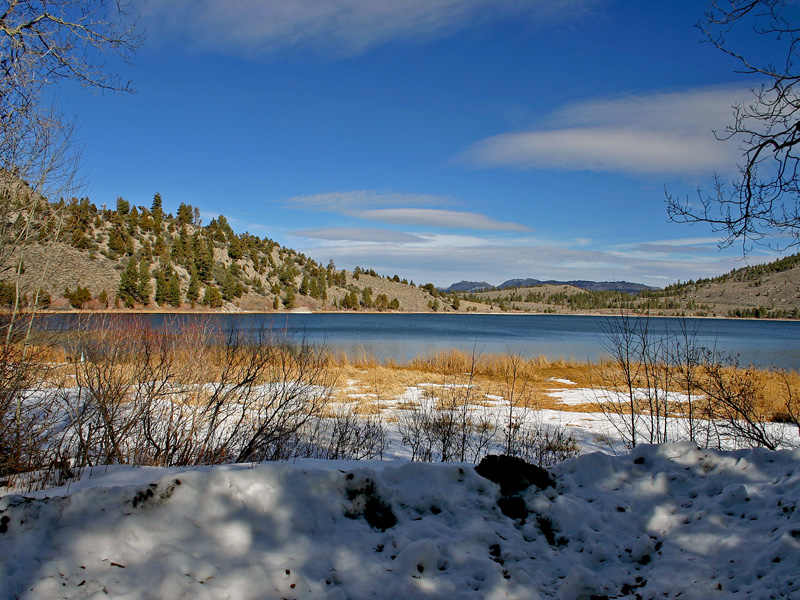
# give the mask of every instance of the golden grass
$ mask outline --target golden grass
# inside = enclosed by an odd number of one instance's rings
[[[373,394],[376,398],[400,400],[405,389],[413,386],[430,385],[439,386],[471,384],[470,403],[477,405],[492,405],[496,400],[486,399],[487,395],[505,397],[508,386],[508,374],[516,364],[518,389],[524,383],[527,392],[518,399],[521,405],[541,409],[552,409],[570,412],[597,412],[597,405],[591,402],[575,405],[564,405],[547,392],[574,388],[623,389],[625,380],[620,370],[611,363],[580,363],[563,359],[551,360],[544,357],[523,358],[512,354],[497,354],[473,357],[471,353],[456,350],[438,351],[416,357],[401,365],[391,361],[382,363],[373,357],[362,355],[357,360],[345,359],[341,372],[355,393]],[[785,411],[786,402],[792,397],[796,407],[800,398],[800,374],[795,371],[784,373],[766,370],[750,371],[750,376],[757,377],[762,390],[760,397],[764,404],[761,408],[766,415],[778,415]],[[668,391],[684,392],[675,372]],[[674,415],[681,415],[683,407],[675,402]],[[638,387],[646,387],[646,382],[642,379],[634,384]],[[439,395],[442,388],[437,388],[434,395]],[[393,402],[392,406],[399,407],[399,402]],[[698,398],[697,408],[703,406]]]
[[[564,405],[547,393],[570,388],[624,389],[624,376],[614,363],[581,363],[560,359],[552,360],[542,356],[530,358],[512,354],[473,355],[459,350],[435,351],[401,363],[391,360],[382,361],[364,352],[358,355],[328,353],[323,357],[330,379],[336,381],[332,396],[333,403],[341,405],[349,404],[356,413],[366,415],[375,414],[388,407],[401,408],[408,404],[402,397],[408,388],[433,385],[430,394],[439,397],[447,396],[448,386],[472,385],[468,399],[471,404],[489,406],[497,403],[497,399],[486,396],[506,398],[512,373],[516,372],[516,391],[518,404],[533,408],[580,412],[597,411],[596,404]],[[748,376],[758,379],[760,412],[778,419],[786,410],[787,402],[800,410],[800,373],[793,371],[783,373],[766,370],[750,370]],[[174,357],[180,373],[197,370],[201,363],[204,377],[212,377],[221,368],[224,357],[191,345],[190,348],[179,347]],[[76,365],[66,363],[71,358],[57,348],[37,347],[34,360],[58,366],[50,372],[53,380],[59,371],[64,383],[74,382]],[[131,368],[127,365],[117,364],[110,367],[109,376],[118,377]],[[669,385],[670,391],[684,392],[676,375]],[[636,381],[636,387],[646,387],[646,381]],[[683,407],[676,404],[675,413],[680,414]],[[738,373],[731,366],[727,372]],[[450,393],[453,397],[465,395]]]

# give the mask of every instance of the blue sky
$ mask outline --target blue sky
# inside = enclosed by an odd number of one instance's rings
[[[118,195],[137,205],[149,206],[156,191],[173,213],[181,201],[200,208],[205,221],[224,213],[236,231],[272,238],[325,264],[332,258],[339,268],[366,267],[384,274],[445,286],[463,279],[500,283],[510,278],[625,280],[660,286],[679,280],[717,275],[742,265],[739,245],[721,252],[709,227],[668,223],[664,190],[693,198],[698,187],[710,188],[712,173],[731,178],[739,154],[736,144],[717,141],[712,132],[731,122],[732,108],[758,81],[736,72],[737,62],[702,41],[695,26],[708,4],[703,1],[639,2],[602,0],[184,0],[152,1],[140,4],[147,40],[131,67],[118,68],[137,90],[134,95],[93,94],[65,85],[59,95],[65,111],[76,116],[86,146],[84,168],[91,200],[113,206]],[[741,49],[757,56],[769,50],[734,36]],[[749,263],[770,261],[777,255],[756,248],[748,257]]]

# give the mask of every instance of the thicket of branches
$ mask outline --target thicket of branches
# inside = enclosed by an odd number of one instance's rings
[[[542,423],[539,416],[534,387],[535,376],[533,362],[511,352],[496,364],[489,364],[474,353],[463,364],[457,361],[446,371],[441,384],[426,387],[421,399],[401,412],[398,424],[403,443],[410,451],[412,460],[449,462],[449,461],[478,463],[486,454],[500,453],[521,458],[539,465],[553,465],[579,453],[578,441],[562,427]],[[477,393],[476,375],[490,371],[501,381],[499,392],[503,402],[499,408],[485,404],[486,397]]]
[[[384,447],[364,440],[381,436],[369,424],[357,423],[349,413],[326,414],[335,377],[323,350],[266,329],[221,331],[202,321],[178,327],[154,328],[138,317],[110,317],[67,333],[58,346],[27,346],[41,349],[40,355],[23,363],[13,351],[0,356],[3,377],[0,392],[0,480],[37,472],[30,485],[42,485],[70,477],[82,468],[111,464],[132,464],[166,466],[266,461],[301,456],[348,458],[380,456]],[[22,348],[9,343],[5,349]],[[67,362],[58,353],[65,350]]]
[[[800,446],[800,399],[797,395],[797,373],[782,371],[764,372],[751,367],[741,367],[736,357],[702,346],[696,339],[697,329],[683,319],[679,334],[669,334],[657,330],[649,317],[634,317],[624,314],[606,322],[604,344],[610,359],[595,370],[594,383],[597,403],[627,448],[632,448],[641,443],[660,443],[691,441],[702,447],[725,449],[756,446],[772,449]],[[796,436],[790,433],[785,424],[796,427]]]

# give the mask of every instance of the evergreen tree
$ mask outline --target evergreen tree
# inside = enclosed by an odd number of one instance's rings
[[[168,303],[174,307],[180,307],[182,301],[181,296],[180,280],[178,274],[173,269],[169,278],[168,291]]]
[[[132,236],[136,233],[136,230],[139,226],[139,214],[135,206],[132,206],[127,216],[128,228]]]
[[[121,275],[117,296],[123,300],[126,307],[131,308],[134,306],[138,293],[139,274],[137,269],[135,260],[131,257],[129,260],[126,268]]]
[[[357,309],[359,305],[359,300],[357,294],[353,291],[349,291],[343,298],[341,302],[342,308],[353,310]]]
[[[125,253],[126,248],[125,239],[121,232],[115,227],[110,234],[108,244],[109,252],[112,258]]]
[[[162,257],[166,254],[167,248],[166,244],[165,244],[162,235],[158,234],[155,241],[154,252],[156,256]]]
[[[231,259],[235,261],[241,259],[243,255],[243,245],[241,239],[237,236],[233,235],[230,239],[228,243],[228,254]]]
[[[296,294],[292,287],[287,287],[283,299],[283,304],[285,308],[290,309],[295,308],[296,304]]]
[[[145,304],[149,303],[152,291],[152,287],[150,283],[151,278],[148,261],[146,259],[142,258],[139,265],[138,273],[137,294],[137,298],[141,303]]]
[[[187,300],[191,302],[193,308],[196,301],[198,300],[199,296],[200,281],[198,279],[196,271],[193,269],[191,273],[190,280],[187,291],[186,296]]]
[[[223,304],[223,297],[219,290],[213,285],[206,286],[204,297],[203,296],[202,305],[212,308],[220,308]]]
[[[160,306],[162,306],[167,303],[168,297],[168,289],[167,280],[163,269],[156,269],[155,274],[156,284],[154,301]]]
[[[182,225],[188,225],[192,223],[193,219],[193,211],[192,206],[184,203],[180,203],[177,213],[177,218],[178,222]]]
[[[187,265],[191,257],[191,252],[189,246],[189,239],[188,232],[185,225],[183,225],[173,243],[171,251],[171,260],[176,263],[185,266]]]
[[[363,306],[368,308],[372,306],[373,302],[372,297],[372,291],[370,287],[365,287],[362,292],[362,297],[361,302]]]
[[[118,197],[116,203],[116,209],[117,213],[121,218],[129,214],[130,208],[130,203],[122,197]]]
[[[193,236],[192,244],[194,257],[194,264],[199,280],[205,283],[210,282],[213,276],[214,261],[213,244],[212,240],[204,240],[198,233]]]

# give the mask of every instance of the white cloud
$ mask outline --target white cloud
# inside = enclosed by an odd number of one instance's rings
[[[533,26],[574,19],[602,0],[563,0],[556,5],[550,0],[228,0],[172,0],[163,2],[145,4],[143,8],[149,30],[168,36],[181,35],[197,46],[217,52],[235,52],[262,53],[288,48],[306,47],[339,55],[357,54],[371,47],[395,41],[413,41],[444,36],[471,24],[522,16]]]
[[[353,211],[373,208],[379,206],[394,206],[406,204],[421,205],[436,205],[449,204],[454,201],[450,198],[431,195],[410,193],[402,193],[387,191],[361,190],[352,190],[354,191],[334,192],[292,197],[281,202],[288,207],[306,210],[317,210],[343,213]]]
[[[491,231],[530,231],[529,227],[517,223],[497,221],[489,217],[477,213],[429,208],[419,208],[420,205],[441,205],[453,204],[457,201],[450,198],[421,194],[356,190],[294,197],[282,201],[285,206],[298,209],[334,212],[361,219],[395,224],[425,226],[441,228],[458,228]]]
[[[711,130],[723,132],[725,125],[731,121],[732,105],[749,97],[746,89],[727,87],[712,87],[678,92],[631,96],[582,102],[565,107],[554,114],[539,129],[501,134],[480,141],[466,151],[463,158],[480,166],[532,169],[550,168],[620,172],[639,174],[652,173],[688,175],[730,170],[735,166],[739,153],[735,141],[724,142],[718,141]]]
[[[646,242],[654,245],[658,245],[676,247],[706,245],[717,245],[719,242],[719,237],[705,236],[707,237],[678,238],[663,240],[657,240]]]
[[[675,257],[688,256],[707,253],[718,252],[719,237],[693,237],[691,238],[682,238],[641,242],[633,244],[619,244],[613,250],[631,255],[635,253],[639,256],[671,255]]]
[[[313,239],[335,241],[345,241],[403,244],[426,241],[422,237],[406,233],[382,229],[335,227],[296,231],[292,232],[293,235]]]
[[[530,228],[520,224],[508,222],[499,222],[480,214],[467,212],[433,209],[411,208],[389,208],[358,211],[352,215],[364,219],[399,224],[429,226],[433,227],[512,231],[528,231]]]
[[[352,243],[326,246],[322,248],[299,248],[300,251],[323,260],[333,259],[340,268],[352,268],[356,265],[368,265],[381,273],[395,273],[419,283],[431,281],[437,285],[446,286],[461,280],[483,280],[496,285],[508,279],[530,277],[540,279],[614,281],[629,281],[662,286],[680,279],[694,279],[718,275],[738,266],[734,256],[717,253],[698,255],[692,257],[603,250],[588,250],[520,240],[506,245],[499,245],[486,240],[480,245],[448,243],[446,239],[433,239],[428,242],[398,245],[388,244],[377,245]]]

